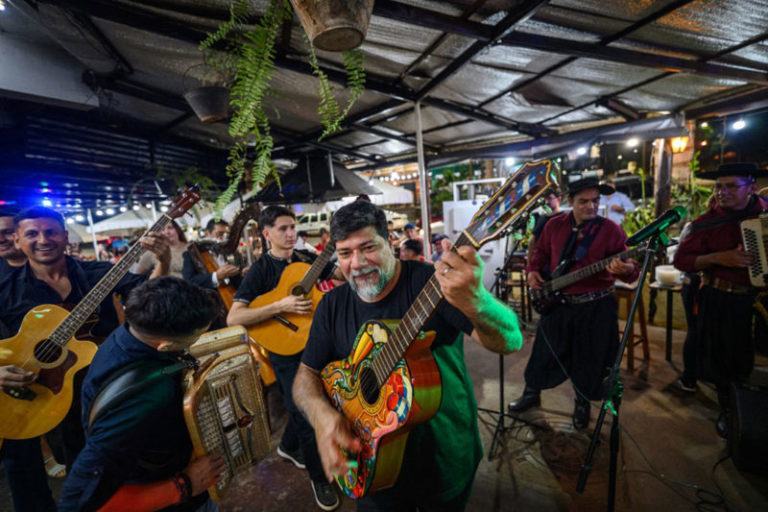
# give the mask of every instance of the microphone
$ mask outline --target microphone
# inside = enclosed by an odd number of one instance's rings
[[[679,222],[686,215],[687,211],[684,206],[679,206],[668,210],[655,220],[635,233],[627,239],[626,246],[635,246],[649,238],[663,232],[672,224]]]

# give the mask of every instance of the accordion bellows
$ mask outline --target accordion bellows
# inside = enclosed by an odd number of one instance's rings
[[[247,331],[238,326],[205,333],[190,349],[190,353],[201,362],[198,371],[188,371],[184,377],[184,414],[196,457],[218,452],[226,460],[226,470],[219,483],[207,489],[214,500],[220,500],[235,477],[266,456],[270,448],[270,434],[259,372],[259,364],[248,341]]]

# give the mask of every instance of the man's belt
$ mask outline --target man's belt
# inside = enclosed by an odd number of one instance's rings
[[[757,289],[751,286],[734,283],[731,281],[704,273],[702,276],[702,286],[708,286],[717,290],[738,295],[752,295],[756,293]]]
[[[574,295],[564,294],[562,296],[565,301],[569,304],[580,304],[595,301],[603,298],[614,293],[614,286],[607,289],[594,291],[581,294]]]

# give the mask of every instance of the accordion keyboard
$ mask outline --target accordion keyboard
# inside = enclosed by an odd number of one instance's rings
[[[756,287],[763,287],[768,286],[768,214],[763,214],[756,218],[745,220],[741,222],[741,230],[745,251],[752,253],[755,257],[753,264],[748,269],[750,283]]]

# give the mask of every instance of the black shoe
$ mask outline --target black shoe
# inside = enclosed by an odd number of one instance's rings
[[[277,455],[293,463],[297,468],[302,469],[306,469],[305,461],[300,449],[292,450],[288,450],[279,445],[277,449]]]
[[[587,427],[590,420],[590,405],[589,401],[579,398],[575,398],[575,406],[572,421],[574,427],[579,430]]]
[[[540,391],[530,389],[526,387],[522,396],[516,400],[508,404],[508,411],[515,413],[525,411],[533,407],[537,407],[541,405]]]
[[[728,412],[721,412],[717,420],[715,425],[717,433],[721,438],[726,439],[728,438]]]
[[[311,481],[312,488],[317,505],[323,510],[327,511],[331,511],[337,508],[340,503],[338,496],[333,487],[327,482],[319,482]]]
[[[677,381],[678,387],[684,391],[689,392],[697,392],[696,379],[686,376],[684,373]]]

